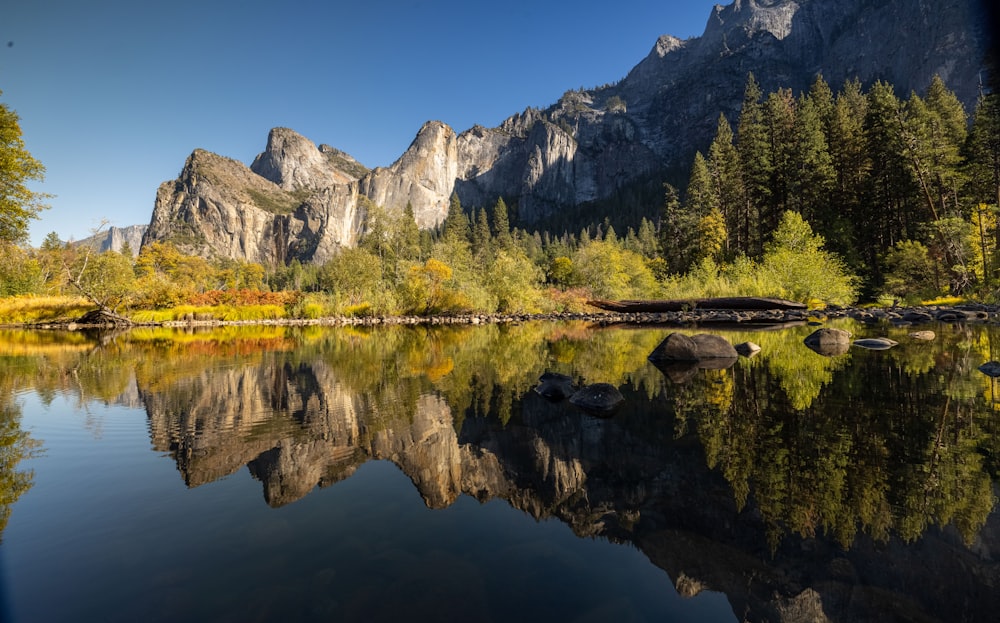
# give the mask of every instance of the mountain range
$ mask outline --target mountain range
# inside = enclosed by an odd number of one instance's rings
[[[161,184],[143,243],[171,241],[184,252],[209,257],[225,257],[271,265],[292,261],[325,262],[342,248],[357,244],[371,203],[400,212],[409,205],[420,228],[432,228],[444,221],[452,194],[467,208],[492,206],[500,196],[512,207],[513,223],[520,227],[576,230],[622,206],[622,197],[630,197],[653,217],[662,181],[683,182],[694,151],[707,149],[721,112],[732,122],[737,118],[748,76],[751,72],[765,93],[781,87],[803,92],[819,75],[835,88],[854,78],[867,85],[879,80],[893,84],[901,96],[923,91],[938,74],[971,112],[987,78],[988,7],[977,0],[737,0],[712,9],[703,35],[685,40],[661,35],[648,54],[618,83],[587,90],[570,90],[546,110],[528,108],[491,129],[477,125],[460,133],[438,120],[425,122],[407,150],[391,166],[370,170],[341,150],[315,143],[291,129],[275,127],[268,136],[266,148],[250,165],[202,150],[192,152],[177,179]]]

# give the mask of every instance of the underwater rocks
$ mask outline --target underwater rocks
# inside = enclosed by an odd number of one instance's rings
[[[593,415],[606,417],[612,415],[624,401],[624,397],[616,387],[607,383],[597,383],[579,388],[569,399],[570,403]]]

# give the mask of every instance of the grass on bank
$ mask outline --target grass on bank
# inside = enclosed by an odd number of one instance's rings
[[[283,319],[289,317],[284,306],[269,304],[271,305],[226,305],[204,306],[182,305],[162,310],[139,310],[126,314],[133,322],[142,323],[156,323],[180,321],[259,321]]]
[[[139,324],[194,321],[227,321],[248,322],[287,319],[315,319],[340,316],[363,317],[394,314],[366,302],[349,304],[329,295],[308,293],[289,305],[271,304],[232,304],[198,305],[185,304],[163,309],[125,311],[124,315]],[[0,299],[0,325],[17,325],[74,321],[94,309],[94,305],[82,297],[56,296],[18,296]],[[596,310],[584,302],[592,296],[588,289],[572,288],[566,291],[550,289],[545,292],[546,305],[544,311],[592,312]],[[667,289],[666,294],[691,297],[733,295],[712,290],[692,292],[691,288],[673,290]],[[921,305],[950,306],[968,301],[958,297],[944,297],[923,301]],[[891,306],[892,301],[880,300],[870,306]],[[810,308],[823,307],[818,301],[812,301]]]
[[[0,324],[29,324],[48,323],[75,320],[94,308],[93,304],[81,297],[65,296],[42,296],[26,295],[4,298],[0,298]]]

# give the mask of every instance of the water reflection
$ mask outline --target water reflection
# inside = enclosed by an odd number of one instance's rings
[[[94,400],[145,405],[153,449],[171,456],[187,486],[196,487],[248,467],[270,506],[287,505],[320,488],[345,480],[367,460],[388,459],[403,469],[430,508],[446,508],[464,494],[481,500],[502,499],[537,518],[557,517],[579,534],[633,544],[666,572],[683,595],[707,589],[725,591],[737,617],[753,620],[787,619],[876,620],[889,611],[906,620],[910,610],[949,620],[977,620],[1000,607],[1000,522],[993,513],[999,449],[996,380],[978,372],[1000,335],[983,326],[939,326],[934,342],[907,339],[906,331],[883,328],[880,333],[901,343],[889,351],[850,350],[835,357],[820,356],[802,345],[812,327],[725,334],[732,343],[750,340],[762,346],[761,354],[727,369],[659,370],[645,359],[670,329],[598,329],[581,324],[529,323],[521,325],[363,330],[224,329],[181,335],[163,330],[139,330],[99,343],[21,332],[0,334],[2,364],[17,372],[8,391],[29,387],[42,396],[71,391],[83,402]],[[532,390],[544,372],[563,374],[580,384],[609,383],[621,389],[626,403],[610,418],[594,418],[565,401],[548,400]],[[866,328],[841,324],[858,335]]]

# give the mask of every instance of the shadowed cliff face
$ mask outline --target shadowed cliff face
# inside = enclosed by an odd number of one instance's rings
[[[313,346],[232,358],[224,356],[172,366],[169,372],[137,374],[155,451],[170,453],[189,487],[208,482],[247,467],[271,507],[293,503],[318,487],[335,485],[368,460],[391,460],[409,477],[429,508],[446,508],[464,493],[480,500],[501,499],[539,519],[558,518],[580,535],[633,544],[662,569],[683,595],[707,589],[726,592],[735,613],[750,621],[878,621],[890,612],[902,620],[981,620],[1000,605],[1000,519],[991,511],[995,496],[979,444],[987,443],[996,422],[980,409],[986,379],[968,375],[979,362],[968,343],[988,344],[990,338],[956,330],[930,345],[903,345],[894,351],[826,358],[807,350],[798,331],[753,335],[765,354],[727,370],[704,370],[677,384],[644,360],[664,332],[524,328],[430,332],[402,330],[364,336],[333,334]],[[610,418],[593,418],[564,401],[552,403],[533,392],[534,380],[555,364],[578,380],[609,379],[625,393],[625,405]],[[951,378],[947,396],[937,384]],[[455,365],[442,375],[442,358]]]
[[[551,107],[513,115],[496,128],[475,127],[459,133],[439,121],[426,122],[404,154],[390,166],[369,171],[346,154],[280,127],[271,131],[266,148],[250,167],[196,150],[177,180],[163,184],[158,192],[146,242],[171,240],[187,252],[259,262],[325,261],[341,247],[354,245],[363,229],[365,200],[400,212],[410,203],[420,228],[436,227],[446,216],[450,196],[456,192],[465,207],[486,207],[501,197],[516,207],[520,224],[530,227],[558,214],[564,221],[583,205],[609,197],[631,185],[687,167],[695,151],[707,149],[721,112],[736,121],[748,73],[752,72],[765,93],[784,86],[802,92],[820,73],[835,89],[855,78],[867,85],[879,79],[893,84],[902,96],[923,92],[936,73],[971,111],[978,94],[980,71],[985,65],[987,24],[978,1],[899,0],[895,2],[795,0],[739,0],[711,11],[703,36],[683,41],[665,34],[620,83],[590,90],[569,91]]]

